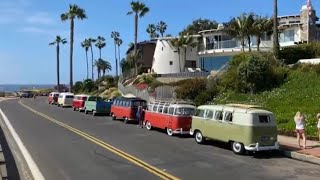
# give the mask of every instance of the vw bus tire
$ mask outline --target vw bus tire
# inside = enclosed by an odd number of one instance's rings
[[[205,140],[201,132],[202,131],[196,131],[195,136],[194,134],[195,140],[198,144],[203,144]]]
[[[111,114],[112,118],[112,120],[116,120],[116,116],[112,113],[111,112],[112,116]]]
[[[85,110],[85,114],[88,114],[88,112],[89,111]]]
[[[73,111],[76,111],[76,109],[77,108],[73,107]]]
[[[128,124],[128,118],[126,116],[124,119],[124,123],[127,124]]]
[[[173,136],[173,134],[174,134],[172,129],[168,128],[166,128],[167,133],[169,136]]]
[[[151,130],[152,128],[151,124],[148,120],[145,124],[147,130]]]
[[[94,111],[92,111],[92,115],[95,116],[96,116],[96,112]]]
[[[232,149],[234,153],[240,155],[240,154],[244,154],[245,150],[244,145],[241,143],[237,142],[233,142],[232,145]]]

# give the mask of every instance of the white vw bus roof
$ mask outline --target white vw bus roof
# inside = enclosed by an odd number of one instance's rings
[[[272,112],[262,109],[261,108],[263,107],[254,105],[236,104],[227,104],[225,105],[203,105],[198,107],[198,108],[203,109],[210,109],[215,110],[228,111],[239,112],[244,113],[257,114],[273,114]]]

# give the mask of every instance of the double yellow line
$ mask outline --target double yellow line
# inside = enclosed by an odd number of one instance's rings
[[[129,161],[136,165],[141,167],[153,174],[156,175],[162,179],[171,180],[178,180],[180,179],[163,171],[139,159],[114,147],[109,144],[102,141],[84,132],[70,126],[61,122],[42,113],[33,109],[30,107],[22,103],[22,101],[19,101],[19,104],[36,114],[60,126],[84,138],[90,141],[95,144],[96,144],[113,153]]]

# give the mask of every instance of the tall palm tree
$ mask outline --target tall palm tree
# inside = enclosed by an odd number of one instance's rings
[[[118,59],[120,62],[120,46],[121,46],[123,42],[122,39],[118,38],[116,43],[118,47]],[[118,69],[118,60],[116,64],[116,69]],[[118,73],[118,70],[117,71]]]
[[[157,25],[157,29],[161,35],[161,37],[164,37],[164,34],[167,29],[167,25],[164,21],[160,21]]]
[[[260,51],[261,38],[264,33],[269,33],[271,28],[272,28],[272,23],[271,19],[270,19],[266,17],[259,16],[255,16],[255,18],[254,22],[252,26],[253,26],[253,35],[255,35],[257,39],[257,51]]]
[[[103,61],[104,60],[100,58],[97,60],[95,60],[94,65],[97,69],[98,76],[98,80],[100,77],[102,68],[103,64],[102,66]]]
[[[157,31],[157,27],[153,24],[149,24],[146,30],[146,31],[149,35],[150,39],[157,38],[159,35],[155,32]]]
[[[96,41],[95,39],[89,38],[88,39],[88,44],[90,45],[91,53],[91,68],[92,76],[92,80],[94,80],[94,71],[93,73],[94,68],[94,64],[93,49],[92,47],[93,45]]]
[[[101,36],[97,36],[99,37],[96,39],[96,44],[95,45],[99,50],[99,57],[101,60],[101,49],[105,47],[106,46],[105,39],[105,38]]]
[[[55,41],[50,43],[49,45],[51,46],[54,45],[56,46],[56,57],[57,63],[56,61],[57,65],[57,91],[60,92],[60,57],[59,59],[60,51],[60,44],[66,44],[67,42],[65,38],[61,38],[61,37],[57,35]]]
[[[87,72],[87,79],[89,79],[89,70],[88,55],[88,51],[90,47],[90,43],[88,39],[85,39],[82,43],[81,41],[81,46],[85,49],[86,57]]]
[[[114,31],[112,32],[111,33],[111,37],[114,41],[115,51],[115,57],[116,71],[116,76],[118,76],[118,67],[117,52],[117,48],[116,50],[118,38],[120,37],[120,33],[115,31]]]
[[[107,72],[108,72],[112,70],[112,66],[111,66],[110,62],[109,62],[105,60],[104,59],[101,63],[101,69],[103,76],[101,77],[104,77],[107,70]]]
[[[278,30],[278,5],[277,0],[274,0],[273,3],[273,7],[274,5],[273,9],[274,13],[273,11],[273,52],[276,58],[279,58],[279,53],[280,47],[279,43]]]
[[[70,92],[73,92],[73,52],[74,34],[74,20],[76,19],[78,19],[82,20],[87,18],[86,14],[84,9],[81,8],[74,4],[70,4],[69,6],[69,10],[65,13],[61,14],[61,16],[60,17],[63,22],[69,20],[70,20]]]
[[[138,31],[138,20],[139,16],[141,18],[145,16],[149,11],[149,9],[145,4],[140,2],[141,1],[133,1],[130,3],[131,7],[131,11],[128,12],[127,15],[131,15],[134,14],[135,25],[134,42],[134,51],[135,55],[137,51],[137,47]],[[138,72],[137,61],[135,64],[135,73],[138,74]]]
[[[181,35],[177,38],[172,40],[171,42],[173,45],[173,46],[177,48],[179,59],[179,69],[181,73],[185,68],[185,64],[187,56],[187,51],[188,47],[192,47],[192,48],[196,46],[197,44],[194,40],[194,38],[188,34],[186,35]],[[180,49],[181,47],[184,51],[184,60],[181,66],[181,62],[180,59],[181,53]]]
[[[244,51],[245,41],[246,38],[248,41],[249,47],[249,51],[251,51],[250,40],[251,42],[250,35],[252,35],[253,13],[248,15],[244,13],[239,16],[240,17],[232,18],[231,20],[228,24],[228,26],[226,30],[228,34],[240,40],[241,42],[242,47],[242,51]]]

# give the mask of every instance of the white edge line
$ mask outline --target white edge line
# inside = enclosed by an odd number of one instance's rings
[[[18,135],[12,126],[10,122],[6,116],[0,108],[0,114],[2,117],[5,123],[11,134],[18,146],[22,154],[25,159],[30,170],[34,179],[37,180],[45,180],[44,176],[43,176],[38,167],[32,158],[30,154],[26,148]]]

